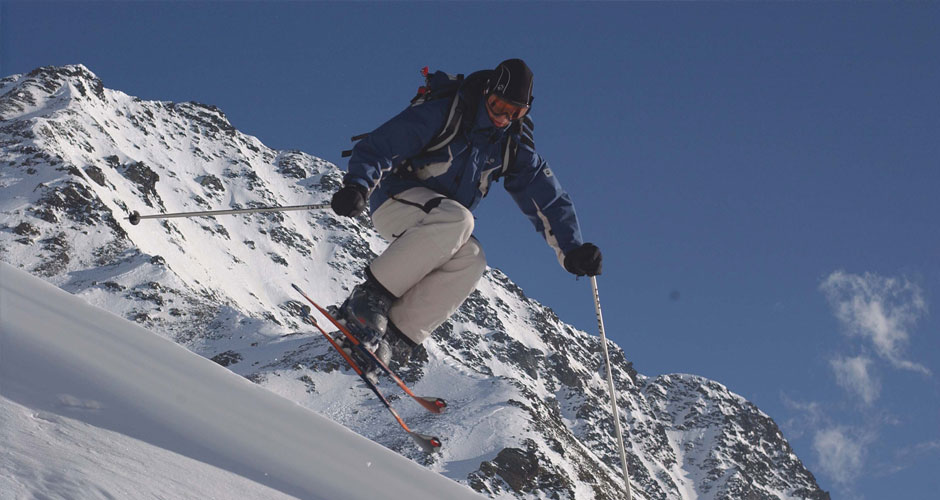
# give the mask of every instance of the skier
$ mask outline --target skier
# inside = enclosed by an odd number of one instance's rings
[[[343,186],[332,196],[331,205],[337,215],[355,217],[363,212],[368,198],[373,226],[391,245],[366,268],[367,281],[356,286],[340,307],[339,316],[382,361],[407,362],[413,350],[454,313],[475,288],[487,265],[480,243],[473,236],[474,218],[471,212],[499,177],[505,177],[504,186],[555,252],[563,268],[577,276],[601,274],[602,255],[595,245],[583,242],[574,206],[544,159],[536,153],[529,114],[533,100],[533,73],[523,60],[509,58],[491,71],[477,72],[457,91],[467,110],[467,121],[449,143],[432,151],[427,147],[441,132],[453,112],[452,99],[431,100],[409,107],[368,135],[353,148]],[[508,141],[514,141],[511,155],[506,153]]]

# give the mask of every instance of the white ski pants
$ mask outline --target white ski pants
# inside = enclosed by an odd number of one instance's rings
[[[448,319],[474,290],[486,267],[485,255],[478,241],[472,237],[474,219],[470,211],[457,202],[426,188],[418,187],[406,191],[383,203],[372,215],[373,224],[382,236],[392,244],[369,266],[373,276],[389,291],[397,297],[389,312],[389,318],[403,333],[416,343],[422,343],[439,326]]]

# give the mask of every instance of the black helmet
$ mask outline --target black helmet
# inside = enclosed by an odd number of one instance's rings
[[[500,63],[496,68],[493,75],[487,84],[486,94],[493,94],[515,105],[526,107],[530,106],[534,98],[532,94],[533,82],[533,73],[522,59],[510,59]]]

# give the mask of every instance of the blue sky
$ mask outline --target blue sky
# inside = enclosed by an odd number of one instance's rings
[[[456,73],[491,67],[505,58],[524,57],[535,73],[536,144],[577,204],[585,237],[605,251],[605,270],[599,281],[608,333],[643,374],[692,373],[714,378],[755,403],[778,422],[798,454],[835,498],[933,498],[940,487],[940,331],[940,224],[940,4],[544,3],[91,3],[3,2],[0,8],[0,74],[23,73],[42,65],[85,64],[110,87],[146,99],[205,102],[221,107],[236,127],[275,148],[302,150],[346,167],[339,155],[351,135],[370,130],[402,109],[421,81],[417,71],[424,65]],[[589,282],[568,276],[504,191],[494,190],[478,211],[477,233],[491,262],[569,322],[596,334]]]

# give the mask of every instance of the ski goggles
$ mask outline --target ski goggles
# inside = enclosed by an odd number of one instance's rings
[[[517,106],[495,95],[491,95],[486,101],[486,105],[490,112],[495,116],[503,116],[510,120],[515,121],[520,119],[525,116],[529,109],[529,106]]]

